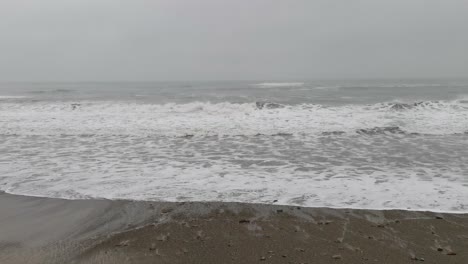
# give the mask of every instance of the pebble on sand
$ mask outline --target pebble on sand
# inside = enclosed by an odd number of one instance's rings
[[[129,246],[129,240],[126,240],[122,241],[118,244],[114,245],[117,247],[124,247]]]
[[[342,258],[343,257],[339,254],[335,255],[333,255],[332,258],[336,260],[341,260]]]
[[[154,251],[152,250],[156,250],[156,244],[154,243],[153,242],[149,248],[149,250]]]

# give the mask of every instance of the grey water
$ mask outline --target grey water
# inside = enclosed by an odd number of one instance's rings
[[[130,100],[139,102],[162,103],[174,102],[179,103],[185,103],[194,101],[209,102],[225,102],[240,103],[260,101],[269,101],[286,104],[297,104],[308,103],[328,105],[363,104],[374,104],[379,102],[402,101],[411,102],[433,100],[453,100],[468,94],[468,80],[421,80],[336,80],[314,81],[300,81],[300,85],[279,85],[289,81],[242,81],[178,82],[114,82],[45,83],[0,83],[0,95],[25,96],[26,100]]]
[[[0,83],[0,190],[23,194],[73,199],[92,197],[177,201],[194,200],[253,202],[269,202],[276,200],[283,204],[315,206],[370,208],[389,208],[468,212],[468,80],[387,80],[265,81],[162,82],[70,83]]]

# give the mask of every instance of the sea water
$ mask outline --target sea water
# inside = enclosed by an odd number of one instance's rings
[[[378,209],[402,209],[456,212],[468,212],[468,80],[403,80],[265,81],[204,82],[36,83],[0,83],[0,190],[10,193],[71,199],[101,198],[170,201],[215,201],[282,204],[317,207],[336,207]]]

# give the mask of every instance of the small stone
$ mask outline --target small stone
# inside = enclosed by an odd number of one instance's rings
[[[446,254],[452,256],[457,255],[455,252],[451,251]]]
[[[301,207],[296,207],[297,210],[301,210]]]
[[[263,256],[259,259],[262,261],[265,261],[266,259],[267,258]]]
[[[164,235],[160,235],[156,237],[156,240],[161,241],[167,241],[168,240],[168,236]]]
[[[287,258],[287,255],[282,255],[283,258]]]
[[[442,252],[444,250],[441,248],[437,248],[437,251]]]
[[[273,203],[275,203],[279,201],[275,199],[274,201],[273,199]]]
[[[149,248],[150,251],[156,250],[156,244],[154,243],[153,242]]]
[[[336,260],[341,260],[342,258],[342,256],[338,254],[337,255],[333,255],[332,258]]]
[[[437,216],[434,218],[439,219],[445,219],[441,216]]]
[[[400,220],[395,220],[395,223],[401,223]]]
[[[276,210],[277,213],[282,213],[284,211],[281,209]]]
[[[200,231],[197,231],[196,239],[199,240],[203,240],[205,236],[204,235],[202,230],[198,230]]]
[[[385,228],[385,225],[381,224],[380,224],[376,226],[380,228]]]
[[[185,248],[183,248],[182,251],[185,255],[186,254],[188,253],[188,250]]]
[[[163,208],[161,211],[161,213],[166,214],[171,212],[174,210],[171,208]]]
[[[124,247],[129,246],[129,240],[124,240],[126,241],[122,241],[118,244],[114,246],[118,247]]]
[[[419,261],[425,261],[425,259],[423,258],[419,258]]]
[[[238,223],[243,224],[250,223],[250,220],[244,219],[242,219],[238,221],[240,222]]]

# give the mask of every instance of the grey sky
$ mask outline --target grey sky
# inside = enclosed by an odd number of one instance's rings
[[[263,79],[292,79],[427,77],[468,77],[468,0],[241,0],[0,0],[0,80],[8,81],[164,80]]]

